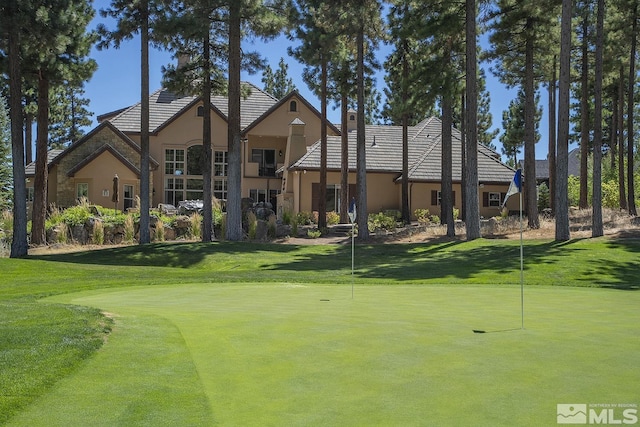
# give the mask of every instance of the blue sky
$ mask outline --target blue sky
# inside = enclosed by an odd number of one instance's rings
[[[89,110],[94,113],[93,122],[95,126],[97,116],[112,111],[138,103],[140,96],[140,41],[137,37],[129,41],[122,43],[119,49],[98,50],[94,47],[90,56],[97,61],[98,69],[85,87],[85,97],[90,100]],[[301,77],[304,66],[287,55],[287,47],[293,43],[282,36],[275,40],[267,42],[256,41],[243,43],[243,50],[257,50],[265,57],[273,69],[277,69],[280,58],[284,57],[289,66],[288,72],[301,94],[319,110],[320,102],[307,87]],[[491,112],[493,116],[493,128],[501,129],[502,112],[507,109],[509,102],[515,97],[516,89],[506,89],[489,71],[487,64],[481,64],[486,70],[488,88],[491,98]],[[150,53],[150,92],[161,88],[161,66],[173,63],[170,52],[152,49]],[[548,121],[546,109],[546,90],[541,90],[541,103],[543,107],[543,115],[540,127],[541,138],[536,147],[536,159],[545,159],[548,151]],[[243,72],[242,79],[262,88],[261,73],[250,75]],[[340,119],[339,110],[335,110],[330,106],[328,110],[329,120],[337,124]],[[97,12],[91,27],[100,22],[113,29],[113,22],[106,21]],[[384,81],[383,71],[379,71],[376,77],[379,92],[383,93]],[[382,46],[378,54],[378,59],[381,64],[389,52],[390,47]],[[95,0],[94,7],[97,11],[108,6],[111,2],[107,0]],[[494,143],[500,152],[500,144],[497,137]]]

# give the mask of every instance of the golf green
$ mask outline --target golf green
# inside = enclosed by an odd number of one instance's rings
[[[71,376],[64,378],[49,392],[12,420],[10,425],[27,426],[187,426],[230,425],[405,426],[416,425],[533,426],[556,425],[558,404],[640,404],[640,370],[636,367],[640,348],[640,293],[632,291],[546,287],[524,288],[524,326],[521,330],[520,286],[355,286],[353,297],[351,286],[291,285],[191,285],[95,291],[59,296],[48,300],[98,307],[116,318],[114,330],[104,347]]]

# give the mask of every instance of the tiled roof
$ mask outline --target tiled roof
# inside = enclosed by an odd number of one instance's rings
[[[409,180],[414,181],[441,181],[441,121],[434,116],[409,129]],[[400,174],[402,170],[402,128],[397,126],[368,125],[366,129],[366,166],[368,171],[385,172]],[[478,173],[479,181],[485,183],[509,183],[513,178],[514,170],[502,163],[494,151],[482,145],[478,145]],[[311,146],[306,154],[290,167],[294,169],[320,169],[320,141]],[[327,166],[328,170],[339,170],[341,163],[340,137],[328,137]],[[462,159],[460,133],[454,129],[453,134],[453,181],[461,181],[461,165]],[[356,146],[357,132],[352,130],[349,134],[349,170],[356,170]]]
[[[573,176],[580,177],[580,148],[575,148],[568,152],[568,175]],[[549,162],[547,158],[543,160],[535,160],[536,174],[536,178],[539,180],[545,180],[549,179]]]
[[[48,166],[53,160],[54,159],[65,150],[63,149],[53,149],[48,151],[47,155],[48,157],[47,162]],[[35,176],[35,161],[30,163],[25,167],[25,174],[28,178],[29,177]]]
[[[151,133],[156,132],[177,115],[199,100],[199,96],[179,96],[165,89],[160,89],[150,95],[149,128]],[[277,102],[277,100],[254,85],[244,82],[245,87],[249,87],[251,93],[245,98],[241,98],[241,125],[243,129],[252,123]],[[137,103],[109,120],[119,129],[126,133],[140,133],[141,104]],[[216,110],[226,119],[228,112],[228,100],[226,96],[214,95],[211,97],[212,107]]]

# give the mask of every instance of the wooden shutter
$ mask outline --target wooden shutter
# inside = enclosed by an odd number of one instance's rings
[[[488,207],[489,205],[489,193],[487,192],[483,192],[483,207]]]
[[[438,204],[438,191],[436,190],[431,190],[431,205],[433,206],[437,206]]]

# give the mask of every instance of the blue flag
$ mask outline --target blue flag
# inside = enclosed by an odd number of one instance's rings
[[[511,195],[519,193],[522,191],[522,173],[521,169],[518,169],[515,174],[503,201],[502,208],[506,205],[507,200]]]
[[[350,219],[352,223],[355,222],[356,218],[356,202],[355,198],[352,198],[349,208],[348,213]]]

